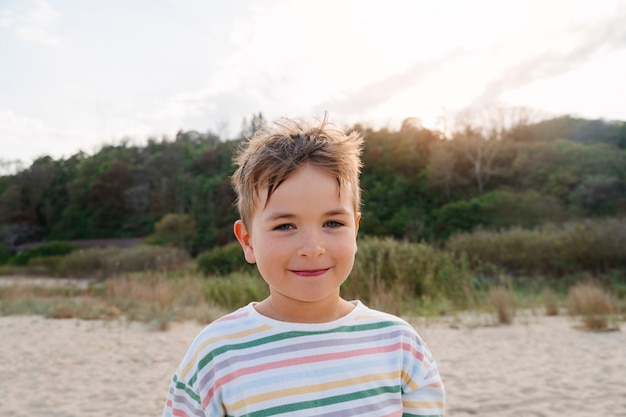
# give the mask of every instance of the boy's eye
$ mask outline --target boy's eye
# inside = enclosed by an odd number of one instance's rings
[[[336,221],[332,220],[325,222],[325,227],[336,228],[343,226],[343,223]]]
[[[293,227],[293,225],[289,224],[282,224],[277,226],[272,230],[279,230],[277,231],[284,230],[291,230]]]

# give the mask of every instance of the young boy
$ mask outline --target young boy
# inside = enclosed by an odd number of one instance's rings
[[[173,378],[162,416],[443,416],[444,388],[431,352],[411,326],[395,316],[369,309],[359,301],[347,301],[340,297],[340,287],[351,271],[357,249],[356,240],[361,215],[359,179],[362,138],[357,133],[346,134],[324,121],[316,124],[301,120],[282,119],[266,126],[249,140],[236,157],[237,169],[232,178],[241,219],[234,224],[234,231],[247,261],[255,264],[270,289],[270,296],[259,303],[252,303],[208,325],[195,339]]]

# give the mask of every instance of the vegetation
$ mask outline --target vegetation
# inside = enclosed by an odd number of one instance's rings
[[[131,272],[164,271],[172,270],[185,264],[191,259],[184,250],[168,247],[140,245],[135,247],[122,249],[116,247],[87,249],[73,252],[62,259],[57,268],[57,275],[65,277],[105,279],[114,276]]]
[[[614,306],[609,294],[608,294],[600,287],[596,285],[588,283],[580,283],[570,288],[567,301],[569,313],[576,316],[581,316],[584,328],[596,331],[609,330],[608,316],[614,312]]]
[[[494,230],[513,227],[532,228],[547,222],[558,224],[587,218],[622,217],[626,214],[626,123],[563,117],[537,122],[519,109],[498,109],[487,115],[479,114],[459,122],[455,130],[445,134],[424,128],[415,119],[407,119],[399,130],[373,129],[358,125],[348,128],[361,131],[365,138],[363,183],[363,206],[362,236],[390,237],[415,242],[440,242],[459,232],[470,232],[479,228]],[[28,167],[14,174],[0,177],[0,244],[10,250],[23,242],[123,237],[150,237],[150,243],[172,245],[185,249],[193,256],[233,241],[232,224],[237,216],[233,203],[235,198],[228,178],[233,172],[232,155],[241,139],[226,140],[210,132],[180,131],[174,138],[150,139],[144,147],[129,144],[107,145],[92,155],[80,152],[66,159],[39,158]],[[259,114],[243,130],[248,134],[258,128],[263,119]]]
[[[341,291],[346,298],[360,298],[372,306],[396,313],[443,314],[466,308],[494,308],[503,323],[514,315],[505,306],[524,293],[533,293],[554,315],[575,296],[568,290],[592,275],[615,299],[615,313],[626,298],[626,148],[626,122],[579,119],[565,116],[536,122],[524,109],[499,109],[460,120],[452,132],[425,129],[416,119],[407,119],[398,131],[351,126],[364,134],[363,211],[355,269]],[[88,290],[62,287],[56,290],[9,287],[0,288],[0,315],[28,311],[59,317],[125,317],[166,324],[173,319],[191,317],[207,320],[221,307],[231,309],[268,294],[255,269],[246,263],[232,233],[235,197],[228,179],[233,170],[231,158],[242,137],[253,133],[263,121],[260,114],[244,125],[238,139],[227,140],[210,132],[180,131],[174,138],[150,139],[146,145],[106,145],[91,156],[81,152],[66,159],[39,158],[28,167],[10,175],[0,176],[0,274],[34,274],[97,280]],[[145,244],[130,249],[110,248],[77,250],[67,240],[143,236]],[[20,244],[39,241],[48,243],[15,254]]]
[[[502,324],[512,324],[515,316],[515,302],[512,293],[503,286],[497,286],[490,291],[490,295],[491,301],[496,311],[498,322]]]
[[[571,274],[578,271],[605,272],[626,266],[626,219],[607,218],[596,220],[588,220],[566,223],[560,226],[550,224],[532,229],[523,229],[519,227],[501,231],[478,230],[470,233],[461,233],[451,237],[446,245],[452,252],[464,253],[488,263],[496,265],[512,273],[518,274],[522,273],[558,277],[564,274]]]

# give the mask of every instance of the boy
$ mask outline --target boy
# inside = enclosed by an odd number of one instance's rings
[[[247,261],[255,264],[270,289],[270,296],[259,303],[252,303],[210,324],[197,336],[173,378],[162,416],[443,416],[444,388],[431,353],[412,327],[397,317],[369,309],[358,301],[347,301],[340,297],[340,287],[351,272],[357,248],[356,241],[361,214],[359,180],[362,137],[355,133],[347,134],[323,121],[315,125],[303,120],[282,119],[258,131],[240,150],[235,160],[238,167],[232,178],[241,219],[234,224],[234,231]]]

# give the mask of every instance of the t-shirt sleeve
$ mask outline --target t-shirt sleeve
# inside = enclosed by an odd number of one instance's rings
[[[194,353],[194,348],[193,344],[185,358],[179,366],[170,383],[162,415],[164,417],[192,417],[215,416],[217,417],[225,415],[217,394],[213,390],[214,381],[210,378],[199,382],[199,366],[198,355]],[[208,369],[213,364],[209,363],[204,365]]]
[[[434,358],[429,348],[418,335],[414,334],[410,336],[405,349],[405,360],[403,366],[403,382],[402,387],[403,417],[420,416],[444,416],[445,389]]]
[[[205,414],[200,401],[198,400],[198,396],[183,383],[178,381],[176,374],[172,380],[167,394],[162,416],[164,417],[187,416],[204,416]]]

